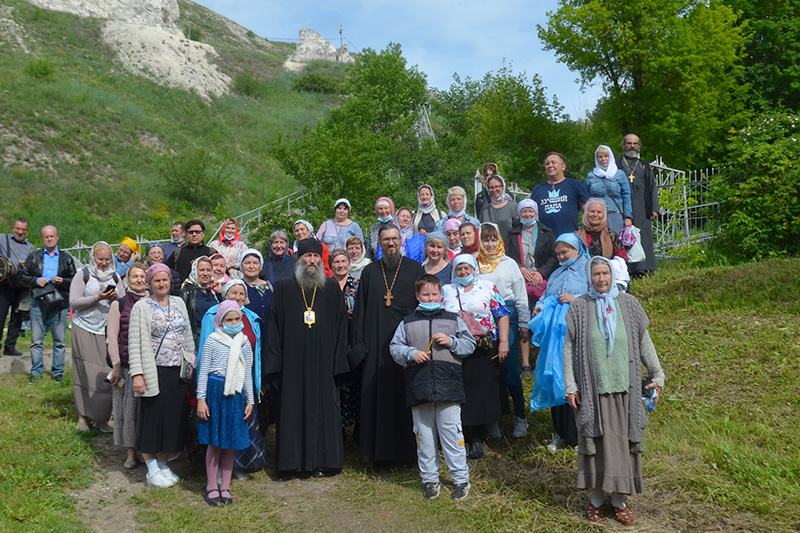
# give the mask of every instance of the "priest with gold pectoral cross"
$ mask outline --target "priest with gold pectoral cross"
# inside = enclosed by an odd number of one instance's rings
[[[389,352],[389,344],[398,324],[416,308],[415,280],[425,273],[419,263],[403,256],[400,251],[401,237],[399,229],[395,225],[383,224],[378,231],[378,243],[382,250],[382,257],[364,268],[356,297],[353,319],[354,346],[350,353],[351,366],[358,361],[361,371],[360,457],[361,463],[372,464],[379,468],[416,463],[416,449],[410,413],[404,402],[405,388],[403,370],[393,360]]]

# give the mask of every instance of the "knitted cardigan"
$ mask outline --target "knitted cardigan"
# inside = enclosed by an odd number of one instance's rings
[[[579,449],[580,454],[594,455],[595,449],[593,438],[603,437],[603,429],[599,409],[599,398],[592,354],[591,337],[593,321],[596,321],[595,302],[587,295],[582,295],[571,304],[566,316],[567,326],[567,338],[572,341],[573,349],[571,353],[564,352],[564,366],[572,365],[580,394],[581,403],[576,413],[576,422],[580,438]],[[642,369],[641,348],[649,323],[649,319],[641,305],[635,297],[625,293],[620,293],[617,299],[619,303],[628,339],[629,355],[629,438],[632,453],[641,452],[645,429],[649,423],[647,413],[640,399],[641,393]],[[648,365],[649,375],[663,385],[664,374],[657,362],[653,365]]]
[[[154,311],[145,298],[133,305],[129,326],[129,363],[131,380],[135,375],[142,375],[145,381],[146,388],[144,393],[135,393],[138,397],[152,397],[158,395],[159,391],[157,370],[150,331]],[[186,307],[182,299],[178,297],[170,296],[169,301],[171,306],[175,308],[183,315],[186,326],[184,332],[183,347],[194,357],[195,347],[191,325]],[[192,360],[191,364],[196,365],[196,360]]]

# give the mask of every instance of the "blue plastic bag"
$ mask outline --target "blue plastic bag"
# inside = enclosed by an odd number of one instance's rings
[[[531,395],[530,402],[531,411],[553,407],[566,404],[563,371],[563,350],[567,327],[565,317],[569,307],[568,303],[560,303],[557,296],[549,296],[544,301],[544,308],[529,323],[533,344],[541,348],[534,373],[534,388]]]

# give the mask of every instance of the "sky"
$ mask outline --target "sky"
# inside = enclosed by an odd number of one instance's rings
[[[264,38],[297,42],[300,28],[312,28],[339,47],[339,25],[343,26],[344,41],[353,52],[369,47],[377,51],[383,50],[390,42],[400,43],[407,62],[426,74],[429,86],[447,90],[451,86],[454,72],[463,78],[482,79],[485,73],[501,69],[504,59],[516,73],[539,74],[549,97],[556,95],[559,102],[573,119],[585,118],[603,93],[599,86],[590,86],[582,93],[577,74],[556,61],[554,52],[543,52],[536,25],[546,25],[546,12],[557,9],[558,0],[496,0],[492,2],[469,0],[291,0],[278,2],[271,0],[193,0],[230,19]]]

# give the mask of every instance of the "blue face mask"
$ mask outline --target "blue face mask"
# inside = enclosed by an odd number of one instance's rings
[[[465,287],[472,283],[474,279],[474,274],[470,274],[469,276],[463,277],[455,277],[455,282]]]
[[[570,266],[574,263],[576,258],[574,256],[567,261],[562,263],[558,263],[563,267],[568,267]]]
[[[222,329],[225,333],[230,335],[234,335],[242,331],[245,325],[241,322],[236,325],[232,326],[227,324],[222,324]]]
[[[533,226],[537,222],[536,218],[520,218],[521,223],[526,226],[528,227]]]
[[[390,217],[377,217],[378,220],[383,223],[388,223],[393,219]]]
[[[441,303],[439,302],[433,302],[427,303],[419,302],[418,306],[422,309],[426,311],[433,311],[437,310],[441,308]]]

